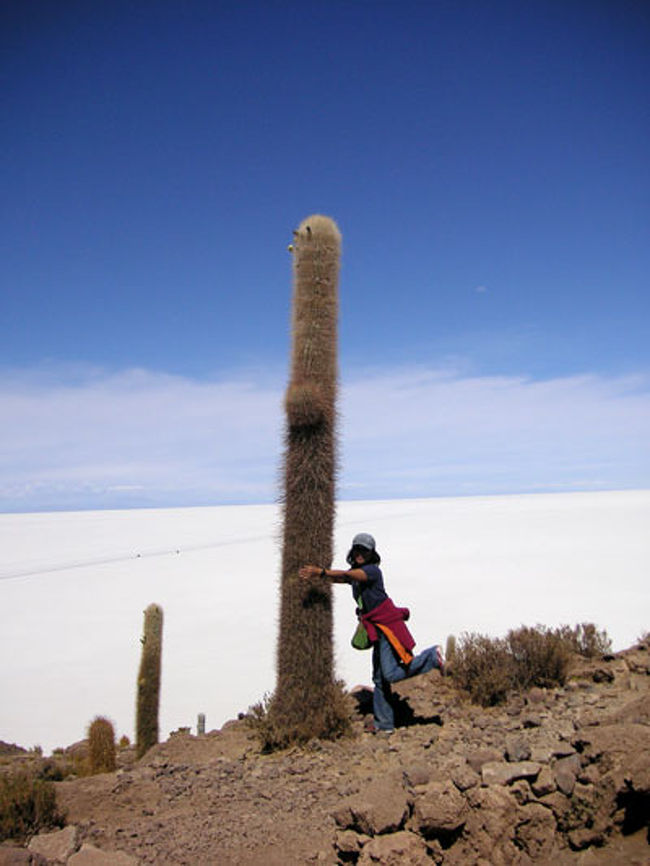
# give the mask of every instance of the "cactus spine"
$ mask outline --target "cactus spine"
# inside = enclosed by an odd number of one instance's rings
[[[114,728],[111,721],[104,717],[98,716],[93,719],[88,729],[89,753],[89,766],[91,774],[113,772],[116,768],[116,752]]]
[[[136,752],[139,759],[150,748],[158,742],[159,732],[159,704],[161,669],[163,613],[162,608],[155,604],[150,604],[144,612],[144,631],[142,639],[142,652],[137,685],[136,732]]]
[[[291,373],[285,401],[287,419],[284,464],[284,512],[280,630],[277,659],[277,688],[269,711],[281,743],[335,734],[343,723],[333,675],[332,618],[331,586],[325,581],[300,581],[298,567],[309,562],[329,567],[332,559],[332,542],[335,508],[336,441],[338,277],[341,235],[335,222],[324,216],[314,215],[300,223],[291,250],[294,256]]]

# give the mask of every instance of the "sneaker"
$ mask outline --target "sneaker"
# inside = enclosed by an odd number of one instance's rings
[[[445,661],[442,652],[441,648],[438,644],[433,647],[437,669],[438,668],[442,676],[446,675],[445,674]]]
[[[364,724],[364,733],[370,733],[374,735],[389,735],[393,733],[394,729],[385,729],[377,728],[372,720],[367,720]]]

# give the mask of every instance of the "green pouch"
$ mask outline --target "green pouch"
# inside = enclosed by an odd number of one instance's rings
[[[365,650],[371,648],[371,643],[366,629],[363,623],[359,622],[353,635],[351,642],[353,648],[360,650]]]
[[[371,643],[366,628],[360,620],[351,640],[352,647],[359,650],[365,650],[371,648]],[[358,610],[358,614],[363,608],[361,594],[357,600]]]

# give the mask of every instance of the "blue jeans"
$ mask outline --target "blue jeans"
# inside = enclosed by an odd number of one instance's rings
[[[388,640],[384,635],[380,633],[379,640],[373,645],[373,681],[374,685],[373,700],[374,725],[376,729],[392,731],[394,727],[394,712],[391,700],[390,684],[427,672],[438,666],[436,648],[432,647],[424,650],[411,661],[409,665],[404,665],[399,662]]]

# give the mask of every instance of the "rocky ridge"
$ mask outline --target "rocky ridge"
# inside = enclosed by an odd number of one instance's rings
[[[395,686],[403,724],[391,735],[363,734],[370,691],[356,690],[355,737],[334,742],[314,741],[305,747],[263,756],[247,721],[239,720],[198,738],[181,732],[115,773],[57,783],[57,800],[68,816],[65,830],[34,837],[26,849],[0,845],[0,864],[103,866],[230,864],[244,866],[303,863],[428,864],[491,866],[650,864],[650,644],[640,644],[626,652],[594,661],[577,661],[566,687],[514,695],[502,707],[485,709],[469,704],[438,671]]]

